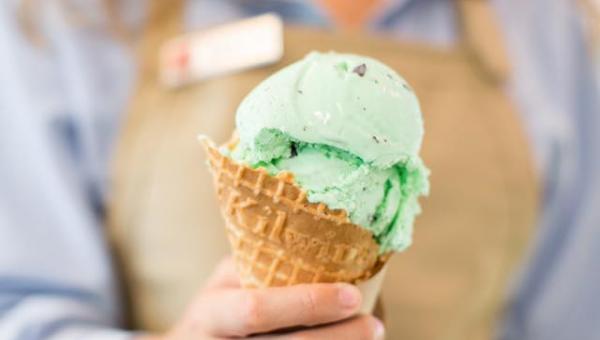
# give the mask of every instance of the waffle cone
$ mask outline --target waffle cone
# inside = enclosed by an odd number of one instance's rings
[[[292,175],[286,172],[275,177],[270,175],[263,169],[252,169],[225,156],[205,139],[204,143],[208,156],[208,162],[213,174],[218,197],[226,225],[227,233],[243,286],[252,287],[284,286],[303,283],[332,282],[345,282],[358,284],[369,279],[379,272],[390,255],[379,255],[379,248],[369,231],[350,222],[345,211],[328,209],[325,204],[308,203],[306,193],[294,184]]]

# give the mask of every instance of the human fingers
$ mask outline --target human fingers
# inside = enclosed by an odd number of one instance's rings
[[[230,255],[222,260],[216,267],[212,275],[207,281],[205,286],[205,290],[217,289],[226,288],[237,288],[241,287],[240,282],[239,276],[237,271],[233,260]]]
[[[328,325],[298,331],[284,334],[261,336],[251,339],[260,340],[302,340],[333,339],[356,340],[380,340],[384,339],[384,327],[381,321],[371,316],[360,316],[351,319]]]
[[[353,285],[341,283],[333,284],[308,284],[285,287],[245,290],[240,289],[220,290],[214,291],[202,297],[197,312],[205,328],[209,334],[216,336],[246,336],[259,333],[263,333],[279,329],[301,326],[311,326],[329,323],[348,318],[356,314],[360,305],[361,299],[360,291]]]

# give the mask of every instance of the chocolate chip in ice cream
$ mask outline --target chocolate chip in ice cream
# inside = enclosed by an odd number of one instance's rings
[[[353,72],[357,74],[361,77],[363,77],[365,74],[367,69],[366,64],[362,63],[364,64],[362,64],[358,66],[353,69]]]

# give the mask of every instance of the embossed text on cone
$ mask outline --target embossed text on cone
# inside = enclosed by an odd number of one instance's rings
[[[225,220],[236,263],[245,287],[282,286],[303,283],[330,282],[341,282],[358,283],[369,279],[379,272],[390,255],[379,255],[379,248],[369,231],[351,223],[344,211],[328,209],[324,204],[314,204],[307,201],[305,192],[295,185],[291,174],[282,174],[276,177],[270,176],[264,169],[252,169],[223,155],[214,147],[205,141],[209,164],[214,176],[217,193]]]

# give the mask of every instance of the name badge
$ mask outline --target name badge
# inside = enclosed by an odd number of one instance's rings
[[[161,82],[168,87],[173,88],[221,75],[277,62],[283,56],[283,24],[281,18],[273,13],[255,17],[197,32],[190,33],[174,38],[163,45],[160,52],[160,74]]]

